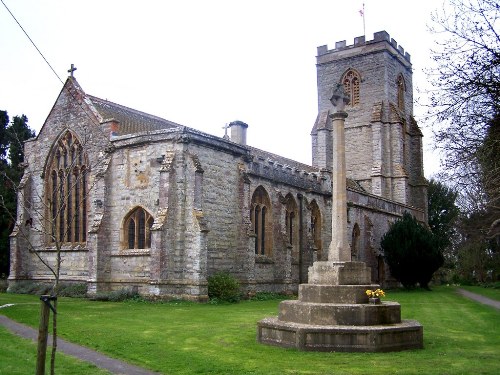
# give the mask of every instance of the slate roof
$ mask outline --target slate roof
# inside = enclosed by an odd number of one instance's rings
[[[103,121],[113,119],[119,121],[119,126],[118,135],[132,134],[142,132],[181,127],[181,125],[165,119],[123,106],[109,101],[86,94],[87,98],[91,101],[95,108],[102,117]]]

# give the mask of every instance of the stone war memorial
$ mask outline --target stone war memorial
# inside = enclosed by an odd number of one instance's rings
[[[347,204],[346,195],[345,139],[344,124],[347,114],[344,110],[344,105],[351,99],[345,95],[343,86],[339,84],[334,90],[331,99],[334,111],[331,115],[333,131],[332,180],[332,195],[335,202],[332,206],[332,237],[326,261],[317,261],[309,269],[308,283],[299,285],[299,299],[279,303],[279,317],[261,320],[258,324],[257,339],[261,343],[313,351],[373,352],[423,348],[423,327],[416,321],[402,321],[399,303],[374,301],[370,304],[365,290],[377,290],[380,285],[371,285],[371,272],[363,262],[353,262],[347,236],[346,213]]]
[[[17,225],[11,235],[9,287],[25,282],[50,283],[54,277],[40,259],[51,265],[61,253],[60,282],[84,285],[89,295],[127,288],[154,299],[208,300],[208,277],[224,270],[238,279],[243,294],[250,295],[260,292],[299,294],[299,300],[282,302],[278,319],[265,319],[258,324],[260,342],[308,350],[328,350],[379,351],[422,347],[422,328],[418,323],[400,321],[400,306],[392,302],[370,305],[365,290],[397,285],[384,260],[379,240],[406,211],[422,222],[427,222],[427,183],[423,175],[422,134],[413,116],[412,64],[410,56],[386,31],[379,31],[369,40],[358,36],[353,43],[337,42],[332,50],[322,45],[317,52],[318,114],[304,129],[311,129],[312,160],[310,166],[246,144],[251,125],[235,119],[219,137],[86,93],[71,70],[37,137],[25,143],[24,173],[18,191]],[[283,141],[291,129],[283,124],[268,124],[283,127]]]

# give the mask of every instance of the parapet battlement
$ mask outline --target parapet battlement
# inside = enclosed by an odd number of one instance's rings
[[[404,58],[410,63],[411,61],[411,57],[409,53],[405,52],[403,47],[397,44],[396,40],[390,38],[390,35],[385,31],[381,31],[374,33],[374,39],[369,41],[365,41],[365,36],[361,36],[354,38],[354,45],[346,45],[346,41],[340,41],[335,43],[335,48],[329,51],[327,45],[319,46],[317,49],[318,56],[324,55],[330,53],[348,49],[377,43],[382,42],[387,42]]]

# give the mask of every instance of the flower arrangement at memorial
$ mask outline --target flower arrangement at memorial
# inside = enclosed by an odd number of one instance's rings
[[[366,290],[366,292],[365,292],[369,298],[378,298],[385,297],[385,292],[381,289],[377,289],[375,290]]]

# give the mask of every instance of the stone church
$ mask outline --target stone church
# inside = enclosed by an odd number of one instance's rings
[[[18,199],[18,224],[11,236],[11,254],[10,285],[26,280],[41,282],[53,280],[53,276],[45,263],[54,267],[59,248],[62,259],[60,275],[62,282],[86,283],[89,293],[132,287],[143,295],[200,300],[207,299],[207,277],[219,271],[227,271],[239,279],[243,292],[296,292],[299,284],[307,282],[308,268],[317,260],[326,260],[332,232],[332,127],[330,98],[334,89],[342,86],[350,100],[346,108],[347,220],[352,259],[363,261],[371,268],[373,282],[388,284],[391,278],[380,248],[380,238],[406,210],[422,221],[426,221],[427,184],[423,174],[422,134],[413,116],[412,67],[410,57],[386,31],[374,33],[373,41],[358,36],[352,45],[337,41],[335,48],[318,47],[317,59],[318,114],[311,133],[312,165],[306,165],[248,145],[245,136],[252,127],[238,120],[229,124],[229,135],[218,137],[87,94],[72,75],[68,78],[37,137],[25,144],[25,168]]]

